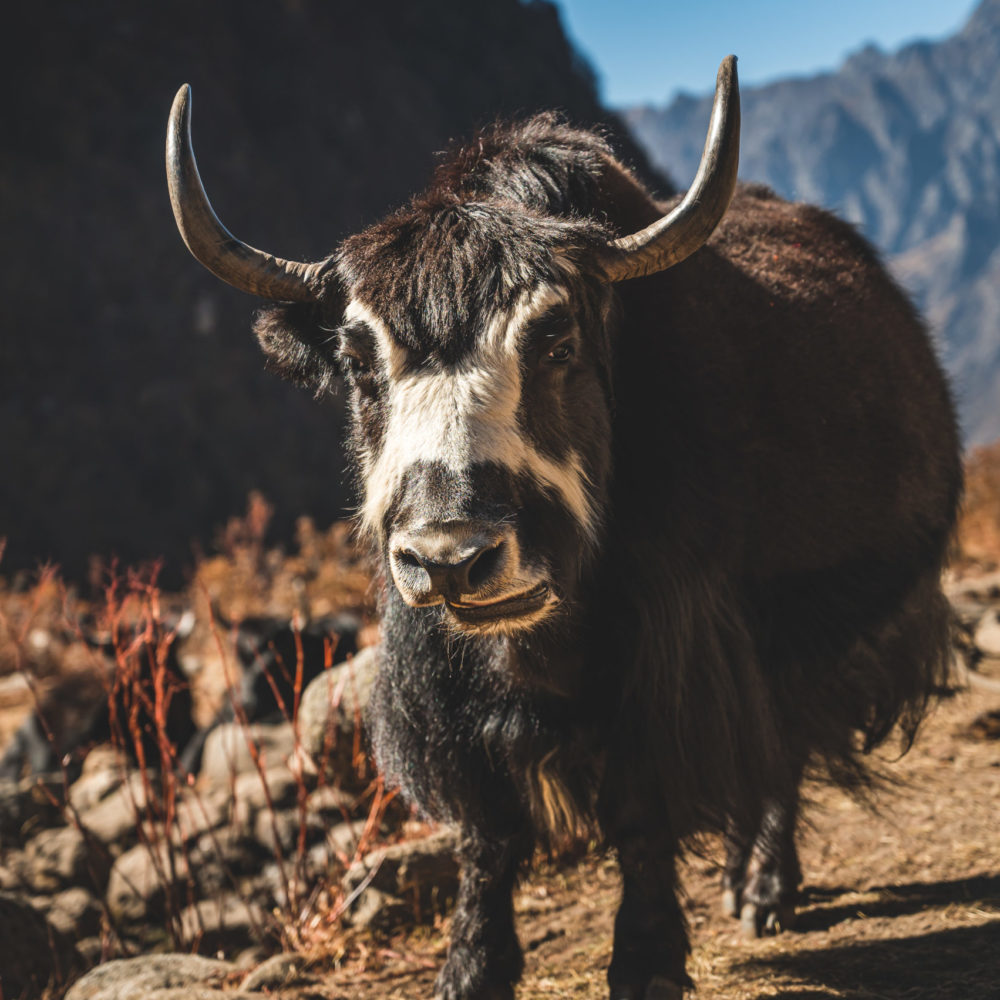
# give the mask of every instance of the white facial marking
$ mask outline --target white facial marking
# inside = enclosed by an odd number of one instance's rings
[[[366,493],[360,516],[365,530],[377,536],[384,516],[406,470],[416,462],[437,462],[458,474],[479,463],[494,463],[519,474],[528,473],[542,488],[558,494],[588,538],[596,532],[596,515],[579,455],[573,450],[560,462],[541,454],[523,435],[516,420],[522,392],[519,348],[522,333],[529,320],[569,298],[564,288],[542,286],[522,298],[515,308],[492,324],[468,358],[450,370],[405,371],[405,352],[393,339],[384,323],[359,301],[353,299],[345,313],[345,321],[363,321],[375,332],[381,359],[389,375],[387,406],[388,422],[380,454],[361,453]]]

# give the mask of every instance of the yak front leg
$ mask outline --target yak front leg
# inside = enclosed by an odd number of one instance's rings
[[[799,794],[797,784],[785,797],[766,801],[761,820],[756,830],[741,830],[737,824],[731,822],[725,839],[726,859],[723,875],[723,908],[726,913],[740,919],[742,932],[751,938],[776,933],[793,927],[801,875],[795,839],[799,808]]]
[[[452,920],[448,959],[437,980],[436,995],[441,1000],[513,1000],[514,984],[521,978],[523,959],[514,924],[513,892],[521,867],[531,856],[533,845],[530,836],[500,843],[480,840],[473,837],[465,838],[459,850],[461,877],[456,907]]]
[[[611,1000],[680,1000],[684,990],[692,985],[685,971],[686,958],[689,948],[686,926],[677,895],[676,862],[676,845],[636,834],[615,837],[623,879],[623,897],[615,922],[613,956],[608,972]]]
[[[767,802],[760,830],[754,843],[742,896],[742,908],[740,912],[741,929],[746,936],[757,937],[789,929],[794,925],[796,904],[802,877],[795,840],[799,803],[798,789],[784,800]]]
[[[722,880],[722,911],[728,916],[736,918],[740,916],[748,866],[751,856],[756,828],[748,835],[736,821],[730,818],[724,839],[725,859]]]

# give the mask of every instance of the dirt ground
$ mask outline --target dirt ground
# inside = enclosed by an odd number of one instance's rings
[[[972,723],[985,712],[1000,710],[1000,693],[969,690],[940,703],[909,754],[891,767],[900,788],[880,798],[878,815],[828,787],[810,786],[811,803],[801,837],[804,896],[796,928],[776,937],[749,942],[719,909],[719,847],[685,862],[683,879],[693,947],[689,965],[700,1000],[834,1000],[1000,1000],[1000,739]],[[520,892],[516,903],[527,965],[519,1000],[561,997],[595,1000],[606,997],[605,975],[619,885],[613,860],[592,856],[570,869],[541,865]],[[346,968],[327,974],[312,996],[343,1000],[398,1000],[431,997],[435,971],[444,957],[446,926],[433,933],[416,932],[372,953],[364,971]]]

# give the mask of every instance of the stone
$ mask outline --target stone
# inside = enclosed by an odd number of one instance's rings
[[[297,719],[302,748],[311,758],[317,770],[341,788],[362,788],[371,778],[369,773],[358,774],[354,761],[355,739],[358,723],[368,703],[377,672],[378,660],[377,647],[367,647],[349,660],[330,669],[314,679],[303,692]]]
[[[92,808],[120,787],[125,779],[124,769],[119,757],[119,752],[109,745],[101,745],[92,749],[85,758],[81,775],[69,790],[69,803],[78,813]]]
[[[91,968],[99,964],[105,956],[105,942],[101,935],[93,935],[83,938],[76,939],[76,946],[86,968]]]
[[[42,775],[15,781],[7,779],[0,780],[0,850],[23,846],[37,831],[63,824],[61,803],[64,799],[64,788],[60,775]]]
[[[200,780],[205,783],[223,786],[229,788],[239,775],[259,772],[248,745],[248,739],[257,747],[261,765],[266,770],[275,765],[284,763],[294,752],[295,738],[291,723],[285,722],[274,724],[253,724],[245,727],[238,722],[220,724],[208,734],[204,744],[200,774]]]
[[[137,828],[140,822],[145,819],[147,796],[141,773],[133,772],[121,783],[119,789],[78,815],[80,824],[102,844],[119,848],[134,843],[138,835]]]
[[[1000,609],[993,609],[987,612],[981,619],[975,630],[973,641],[982,654],[986,656],[1000,658]]]
[[[185,941],[196,942],[201,949],[214,952],[218,950],[230,951],[247,946],[255,941],[260,941],[269,936],[269,924],[267,915],[261,907],[231,892],[212,898],[204,899],[185,907],[180,916],[181,932]]]
[[[115,919],[128,923],[135,923],[158,919],[166,911],[170,897],[176,900],[187,897],[181,890],[189,875],[185,858],[176,848],[171,852],[166,844],[160,843],[154,846],[136,845],[117,858],[111,869],[106,895],[107,908]]]
[[[359,929],[364,928],[386,933],[413,922],[415,914],[412,905],[401,899],[379,890],[369,887],[364,890],[356,901],[352,903],[345,915],[351,926]]]
[[[198,871],[199,883],[204,888],[205,869],[212,864],[220,864],[236,875],[259,872],[261,860],[268,856],[260,847],[251,835],[239,829],[227,826],[204,834],[195,842],[191,851],[191,858]]]
[[[81,777],[88,776],[109,771],[116,774],[121,781],[125,758],[123,751],[110,743],[100,743],[91,748],[84,758],[81,769]]]
[[[40,831],[26,846],[25,855],[29,884],[37,892],[52,892],[71,886],[85,886],[103,892],[110,868],[110,860],[105,848],[93,838],[89,838],[72,826]]]
[[[327,830],[323,842],[312,846],[309,853],[318,863],[321,857],[323,867],[329,867],[332,858],[349,865],[355,861],[360,840],[368,821],[359,820],[351,822],[342,822]]]
[[[341,788],[330,785],[322,785],[313,790],[308,797],[308,807],[310,811],[334,821],[345,820],[353,813],[359,802],[359,797],[355,794]]]
[[[13,893],[0,892],[0,980],[5,998],[41,997],[48,986],[66,983],[82,966],[82,959],[74,947],[72,939],[58,930],[27,900]]]
[[[263,906],[271,909],[276,908],[287,909],[289,905],[289,895],[300,899],[308,896],[314,888],[314,882],[308,871],[302,871],[293,859],[287,859],[283,862],[272,861],[264,865],[253,881],[252,898]]]
[[[0,891],[13,891],[22,888],[23,884],[20,878],[12,868],[5,866],[0,866]]]
[[[47,918],[57,929],[75,939],[97,936],[101,928],[102,906],[93,893],[82,887],[77,886],[60,892],[49,898]]]
[[[256,771],[239,775],[235,780],[232,791],[232,821],[235,826],[248,830],[252,830],[259,813],[274,810],[284,810],[294,806],[297,801],[299,782],[285,764],[269,767],[262,775]]]
[[[234,968],[230,963],[189,954],[163,954],[116,960],[105,963],[93,969],[76,982],[66,994],[65,1000],[151,1000],[152,996],[163,1000],[162,991],[170,991],[187,1000],[195,1000],[201,992],[191,987],[209,987],[222,982]],[[236,1000],[237,994],[220,994],[219,997]]]
[[[247,991],[262,990],[277,990],[303,980],[314,981],[314,977],[302,975],[307,961],[301,954],[282,953],[269,958],[248,974],[242,983],[240,988]]]
[[[352,865],[344,879],[343,886],[349,897],[357,897],[347,911],[353,924],[374,906],[365,897],[371,890],[406,902],[410,914],[422,919],[442,910],[447,902],[454,899],[458,889],[459,867],[455,857],[457,835],[453,829],[446,828],[419,840],[406,841],[371,853]]]
[[[230,811],[230,796],[224,789],[210,789],[204,793],[196,789],[185,790],[179,797],[170,833],[175,844],[188,843],[211,831],[219,829],[228,822]]]

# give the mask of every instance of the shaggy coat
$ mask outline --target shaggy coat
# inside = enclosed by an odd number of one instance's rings
[[[618,851],[625,881],[610,975],[613,997],[666,997],[685,984],[687,938],[676,897],[674,860],[684,838],[704,830],[728,831],[736,899],[773,907],[793,896],[798,876],[793,842],[797,788],[805,768],[819,768],[850,788],[867,781],[864,756],[897,726],[905,747],[949,661],[949,613],[938,583],[961,491],[959,445],[949,392],[923,325],[866,242],[849,226],[817,208],[784,202],[762,187],[743,186],[708,244],[672,269],[610,287],[602,281],[594,249],[649,224],[666,211],[613,156],[601,137],[545,115],[484,133],[443,161],[427,193],[342,246],[326,265],[327,295],[319,305],[271,306],[257,318],[256,333],[274,369],[322,393],[340,372],[348,380],[363,523],[384,562],[382,663],[369,720],[380,768],[430,817],[460,825],[464,877],[439,995],[448,998],[508,997],[521,969],[510,891],[537,843],[595,826]],[[529,629],[456,628],[443,604],[414,608],[399,593],[406,570],[391,540],[417,509],[438,519],[491,519],[548,572],[561,601]],[[436,453],[425,463],[390,462],[400,383],[409,374],[463,371],[497,320],[522,315],[516,424],[521,453],[482,444],[487,459],[461,475]],[[744,870],[750,846],[772,828],[776,888],[747,887]],[[556,373],[530,352],[563,336],[551,323],[571,329],[573,355]],[[556,312],[531,313],[525,294],[556,288]],[[391,368],[383,341],[414,367]]]

